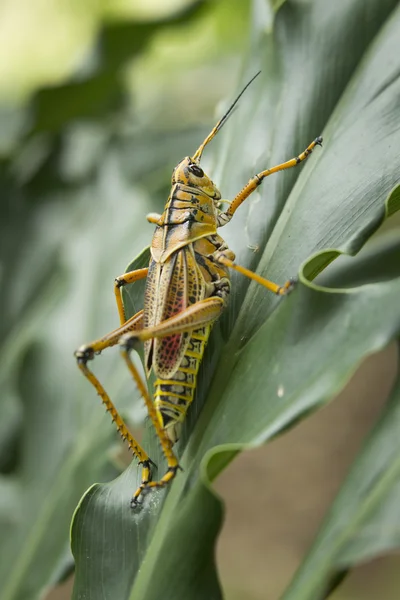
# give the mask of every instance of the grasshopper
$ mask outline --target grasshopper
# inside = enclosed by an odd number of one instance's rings
[[[180,428],[194,396],[198,372],[212,326],[226,307],[230,292],[230,269],[234,270],[257,282],[275,294],[281,296],[288,294],[295,285],[292,278],[281,286],[235,263],[235,254],[218,234],[217,229],[227,224],[240,206],[269,175],[298,165],[310,155],[316,145],[322,145],[322,138],[318,137],[297,157],[254,175],[228,205],[227,210],[222,210],[221,192],[200,166],[203,150],[220,130],[246,89],[259,73],[258,72],[246,86],[191,157],[186,157],[174,168],[170,194],[162,214],[151,213],[146,219],[156,226],[151,245],[151,257],[149,267],[128,272],[116,278],[114,290],[121,326],[103,337],[79,348],[75,353],[79,368],[100,396],[120,434],[142,466],[141,483],[131,499],[131,506],[136,507],[142,494],[150,489],[166,486],[175,476],[180,466],[172,448],[179,438]],[[103,386],[87,365],[97,354],[119,343],[122,356],[142,396],[167,462],[167,470],[159,481],[152,481],[151,472],[153,463],[146,452],[133,437]],[[122,299],[122,287],[146,278],[144,308],[127,320]],[[154,400],[150,396],[147,387],[129,355],[139,342],[144,344],[144,365],[147,379],[152,371],[155,375]]]

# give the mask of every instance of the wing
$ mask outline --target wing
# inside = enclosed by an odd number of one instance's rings
[[[154,326],[167,319],[181,312],[191,305],[204,298],[205,294],[205,282],[196,263],[191,245],[181,248],[172,255],[162,264],[152,261],[147,278],[144,309],[144,327]],[[169,379],[177,371],[190,339],[190,331],[152,340],[145,343],[145,363],[148,374],[152,367],[158,378]]]

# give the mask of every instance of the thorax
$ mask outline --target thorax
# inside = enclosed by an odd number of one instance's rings
[[[178,183],[174,185],[164,210],[159,224],[154,233],[151,246],[151,252],[153,260],[162,263],[170,257],[172,253],[181,248],[204,237],[216,234],[218,210],[213,199],[197,188],[183,185]]]

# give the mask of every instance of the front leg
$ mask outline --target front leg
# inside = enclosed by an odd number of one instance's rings
[[[309,156],[317,145],[322,146],[323,138],[319,136],[300,154],[296,157],[276,166],[265,170],[253,176],[244,187],[235,197],[230,204],[226,211],[220,213],[218,217],[218,227],[221,227],[229,222],[240,205],[253,193],[266,177],[274,173],[288,169],[297,166]]]
[[[294,289],[296,282],[295,278],[291,278],[281,286],[259,275],[248,269],[233,262],[235,258],[234,253],[228,248],[224,249],[221,249],[212,254],[209,258],[210,258],[217,263],[234,270],[255,281],[276,295],[285,295]]]

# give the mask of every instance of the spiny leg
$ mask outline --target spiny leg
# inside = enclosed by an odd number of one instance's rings
[[[81,371],[88,381],[93,385],[105,406],[107,411],[111,414],[112,420],[116,425],[118,431],[124,441],[127,441],[129,447],[142,465],[142,484],[147,484],[151,478],[151,471],[150,467],[153,463],[145,451],[131,434],[124,421],[103,386],[91,370],[87,366],[88,361],[94,359],[95,354],[118,343],[122,335],[143,327],[143,311],[142,310],[130,319],[122,326],[100,339],[95,341],[90,344],[82,346],[75,352],[78,366]]]
[[[153,327],[130,333],[124,335],[120,342],[122,355],[144,400],[148,413],[160,442],[161,448],[167,461],[167,473],[158,481],[142,482],[134,495],[131,503],[133,507],[137,505],[139,498],[143,491],[152,488],[162,487],[169,483],[175,476],[179,468],[179,464],[172,450],[172,443],[163,427],[162,419],[150,397],[147,388],[130,357],[130,352],[138,342],[193,330],[213,322],[219,317],[225,305],[226,286],[230,284],[221,280],[219,284],[219,291],[222,297],[214,296],[200,301],[174,316]]]
[[[163,428],[154,404],[151,399],[146,386],[130,357],[130,352],[135,345],[136,339],[131,337],[125,337],[121,343],[121,354],[131,373],[142,397],[145,403],[148,414],[154,427],[164,455],[167,461],[167,473],[158,481],[145,480],[144,476],[140,485],[135,492],[131,501],[132,508],[136,507],[139,503],[139,498],[143,491],[150,488],[163,487],[173,479],[179,467],[179,463],[172,450],[172,443]]]
[[[142,268],[124,274],[119,276],[115,280],[114,287],[114,291],[119,315],[120,319],[120,325],[123,325],[126,321],[126,317],[122,299],[121,288],[126,285],[133,283],[142,279],[146,278],[148,273],[148,268]]]
[[[265,178],[274,173],[288,169],[296,166],[305,160],[312,152],[316,145],[322,145],[323,138],[319,136],[298,156],[290,160],[271,168],[261,172],[252,177],[244,187],[236,196],[232,201],[227,209],[218,216],[218,226],[220,227],[229,222],[238,208],[255,190],[262,182]]]

